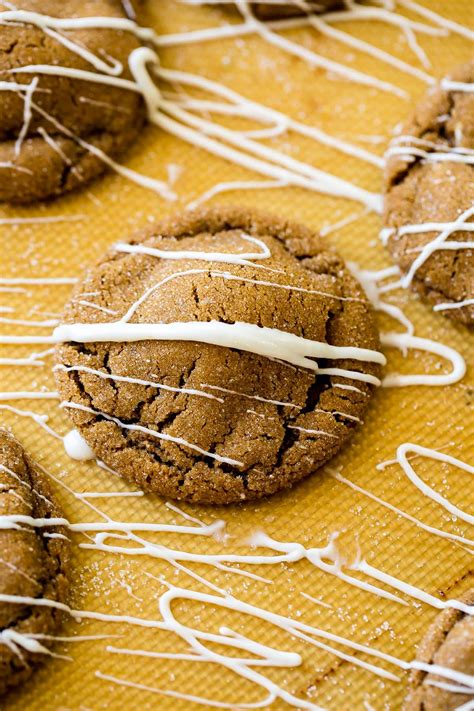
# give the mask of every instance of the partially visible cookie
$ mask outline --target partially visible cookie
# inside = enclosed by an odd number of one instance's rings
[[[287,17],[292,17],[305,14],[303,10],[298,7],[297,3],[290,3],[286,4],[281,2],[256,2],[252,4],[253,11],[258,18],[263,20],[280,19]],[[344,3],[340,0],[308,0],[307,4],[310,11],[316,13],[322,13],[334,9],[340,8]]]
[[[45,598],[60,602],[66,602],[69,587],[68,576],[69,542],[63,527],[54,526],[41,528],[33,528],[23,524],[18,530],[7,528],[5,520],[0,527],[0,595]],[[21,644],[21,636],[35,634],[55,635],[60,625],[63,613],[51,607],[0,602],[0,696],[16,685],[23,684],[32,672],[35,665],[44,659],[45,654],[26,650]],[[44,475],[33,465],[18,442],[4,430],[0,430],[0,523],[3,516],[22,515],[37,518],[62,517],[62,512],[54,500]],[[40,639],[39,643],[46,647],[51,646],[51,641]]]
[[[416,659],[427,664],[435,664],[469,675],[474,675],[474,617],[453,609],[447,609],[438,615],[420,644]],[[404,711],[453,711],[472,699],[472,695],[455,692],[442,687],[447,684],[457,686],[461,685],[435,674],[414,670],[411,674],[409,683],[410,689],[404,705]],[[474,605],[474,589],[471,589],[462,599],[466,604]]]
[[[0,81],[25,86],[25,90],[0,91],[0,202],[27,203],[60,195],[84,185],[106,170],[107,164],[80,141],[85,142],[115,159],[136,139],[145,119],[145,109],[141,97],[135,92],[108,84],[70,77],[37,74],[11,73],[16,69],[30,65],[52,65],[91,72],[99,71],[90,61],[67,47],[52,33],[31,24],[16,23],[0,25]],[[131,32],[92,28],[68,30],[65,34],[66,40],[77,43],[80,52],[86,50],[103,63],[120,62],[123,67],[122,78],[130,78],[128,56],[140,44]],[[15,3],[16,8],[61,18],[72,18],[84,16],[126,17],[126,12],[120,0],[67,0],[20,0]],[[31,120],[25,122],[25,104],[29,101],[26,89],[36,78],[37,86],[30,96]],[[112,82],[117,71],[108,76]]]
[[[353,358],[318,360],[318,365],[338,370],[320,373],[261,355],[255,350],[198,341],[174,340],[172,331],[168,341],[142,340],[135,342],[78,342],[74,336],[57,348],[55,373],[61,397],[70,404],[65,410],[98,458],[141,488],[170,497],[202,503],[219,504],[261,497],[290,486],[316,470],[340,450],[362,419],[381,368],[377,363]],[[142,301],[130,319],[131,324],[167,324],[181,321],[193,325],[247,324],[277,330],[273,336],[290,334],[322,343],[379,350],[379,338],[372,310],[362,290],[339,257],[319,236],[302,226],[242,209],[222,208],[182,214],[131,238],[130,245],[172,253],[257,254],[256,258],[239,265],[221,259],[177,258],[110,250],[77,287],[64,316],[64,324],[117,322],[152,286],[160,285]],[[82,292],[95,292],[94,308],[83,304]]]
[[[428,223],[450,223],[474,205],[474,93],[442,84],[430,90],[418,106],[412,118],[402,129],[389,150],[385,178],[385,241],[393,257],[406,276],[423,249],[443,232],[442,225],[430,230],[422,227]],[[427,301],[446,316],[469,325],[474,325],[474,249],[473,232],[460,229],[450,234],[445,242],[472,243],[473,248],[436,249],[414,273],[411,286]],[[452,72],[450,80],[465,83],[474,83],[474,60]],[[409,231],[413,225],[422,230],[415,233]],[[474,215],[468,215],[465,222],[473,222]]]

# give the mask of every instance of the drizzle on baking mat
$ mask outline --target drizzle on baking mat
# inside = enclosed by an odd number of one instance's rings
[[[256,19],[248,2],[143,1],[135,24],[130,2],[123,2],[128,19],[94,18],[82,21],[82,31],[105,27],[137,38],[125,80],[109,53],[90,54],[79,41],[71,50],[87,58],[91,70],[81,72],[59,65],[24,65],[20,85],[0,83],[0,91],[19,91],[24,102],[24,134],[17,139],[19,152],[34,114],[37,76],[62,75],[143,95],[148,121],[125,154],[113,159],[78,140],[109,168],[105,176],[48,203],[0,207],[0,424],[14,433],[49,481],[64,514],[55,524],[69,530],[72,540],[72,592],[68,605],[31,597],[0,596],[0,602],[38,608],[50,604],[64,610],[64,623],[50,657],[23,686],[2,699],[3,711],[228,708],[399,710],[402,706],[410,670],[435,671],[440,684],[474,690],[473,677],[444,667],[434,670],[416,659],[416,646],[441,609],[474,613],[462,596],[473,584],[474,546],[472,333],[415,298],[384,248],[381,217],[383,156],[396,132],[424,93],[444,78],[443,88],[469,92],[473,85],[450,86],[449,72],[472,56],[472,4],[466,0],[348,2],[344,12],[263,22]],[[377,313],[387,365],[362,427],[327,466],[292,489],[264,500],[227,507],[200,507],[172,503],[129,486],[92,453],[71,426],[54,384],[52,348],[62,338],[59,324],[64,304],[86,268],[115,243],[118,252],[132,233],[178,210],[209,203],[258,208],[301,223],[329,238],[363,286]],[[22,4],[2,3],[0,22],[38,26],[50,40],[64,43],[81,19],[22,13]],[[40,654],[46,639],[2,631],[0,643]],[[18,516],[0,516],[0,530],[50,526],[55,522]],[[454,239],[460,223],[451,222],[434,233],[450,232],[423,253],[420,263],[447,238]],[[245,244],[244,251],[264,267],[265,244]],[[217,280],[228,279],[232,263],[221,256],[214,265]],[[412,154],[423,148],[395,139],[390,150]],[[103,310],[93,292],[82,295],[84,309]],[[203,386],[196,397],[226,398],[230,394]],[[261,268],[258,288],[266,288],[276,277]],[[51,150],[61,150],[47,130],[40,135]],[[247,401],[256,418],[262,414],[259,397]],[[303,458],[305,437],[315,433],[299,431]],[[468,205],[461,226],[473,221]],[[102,312],[104,322],[120,317]]]

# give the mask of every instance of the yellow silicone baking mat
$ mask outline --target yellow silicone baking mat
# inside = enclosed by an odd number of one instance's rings
[[[433,534],[332,477],[334,471],[427,525],[469,538],[469,525],[422,494],[395,463],[377,471],[376,464],[393,458],[404,441],[435,448],[471,463],[474,455],[472,367],[457,384],[441,387],[417,386],[379,389],[367,413],[365,424],[331,464],[295,488],[260,502],[217,508],[180,505],[180,510],[209,524],[221,518],[227,523],[228,542],[171,532],[155,533],[149,539],[171,549],[193,553],[252,554],[244,539],[258,529],[280,541],[321,548],[338,532],[337,544],[349,563],[359,554],[373,566],[440,599],[459,596],[472,585],[472,554],[463,545]],[[437,613],[435,608],[359,573],[352,575],[401,597],[405,605],[351,585],[305,561],[267,565],[238,564],[234,567],[266,578],[259,580],[200,563],[183,563],[190,573],[156,557],[100,552],[78,547],[88,539],[74,533],[72,608],[160,621],[159,600],[169,584],[191,591],[220,595],[204,585],[203,578],[242,601],[371,647],[406,661],[414,659],[417,643]],[[123,161],[130,168],[166,181],[171,174],[179,200],[172,204],[112,172],[82,191],[46,204],[24,208],[0,207],[2,278],[76,277],[118,239],[189,204],[219,182],[265,179],[148,125]],[[204,707],[244,708],[268,697],[266,690],[219,664],[165,657],[170,654],[191,654],[186,642],[170,631],[119,622],[67,619],[61,634],[67,637],[99,635],[105,638],[57,643],[53,650],[72,659],[49,659],[23,687],[0,701],[2,711],[64,711],[199,708],[186,695],[205,698]],[[402,88],[410,95],[406,99],[346,80],[312,66],[253,35],[160,48],[161,65],[205,76],[302,121],[382,156],[395,126],[404,119],[427,87],[421,80],[305,26],[281,33],[304,47]],[[290,667],[252,667],[292,694],[332,711],[359,709],[401,709],[406,687],[406,672],[392,664],[338,643],[326,642],[340,652],[398,675],[399,681],[383,678],[347,659],[315,646],[255,617],[185,598],[176,600],[172,609],[178,621],[218,635],[223,625],[264,645],[301,655],[301,664]],[[134,489],[93,463],[76,463],[67,457],[61,442],[48,435],[34,419],[7,408],[49,416],[48,424],[63,436],[69,429],[68,418],[53,400],[1,400],[0,423],[16,434],[33,458],[55,477],[52,484],[70,522],[101,521],[87,501],[115,520],[196,526],[156,496],[81,498],[83,492],[128,492]],[[392,264],[378,238],[381,219],[358,203],[296,188],[234,190],[210,202],[259,208],[306,224],[317,231],[335,226],[328,237],[345,258],[373,271]],[[287,131],[265,143],[377,193],[381,188],[380,169]],[[162,35],[219,26],[240,20],[235,11],[215,6],[190,7],[173,0],[149,0],[139,19]],[[409,292],[399,291],[388,297],[414,321],[417,336],[431,338],[457,350],[472,366],[474,335],[432,311]],[[71,285],[14,285],[0,293],[5,318],[39,320],[57,318],[70,293]],[[412,463],[426,482],[456,505],[468,510],[474,503],[472,476],[443,462],[421,458]],[[333,25],[423,70],[400,27],[368,20]],[[431,63],[424,71],[438,78],[472,56],[472,43],[452,31],[446,36],[415,35]],[[43,356],[44,366],[0,366],[1,392],[54,390],[51,354]],[[407,356],[389,348],[387,371],[440,373],[451,367],[443,358],[410,349]],[[474,9],[471,0],[424,0],[424,7],[472,29]],[[43,347],[2,346],[1,358],[26,358]],[[432,26],[437,25],[401,4],[395,12]],[[4,322],[1,333],[24,335],[32,328]],[[59,222],[7,224],[14,219],[60,217]],[[111,648],[161,653],[165,658],[113,652]],[[255,124],[217,117],[225,126],[255,128]],[[398,330],[397,323],[380,316],[383,330]],[[280,698],[266,708],[284,709],[291,707]],[[206,643],[216,652],[239,655],[210,642]]]

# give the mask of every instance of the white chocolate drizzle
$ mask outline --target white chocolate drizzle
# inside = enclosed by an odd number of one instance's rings
[[[151,49],[139,48],[131,54],[129,62],[131,71],[144,96],[151,121],[165,130],[182,139],[205,149],[214,154],[273,178],[330,195],[347,197],[362,202],[375,211],[381,211],[380,196],[375,195],[333,175],[315,168],[292,158],[288,155],[228,130],[218,124],[213,124],[179,108],[179,106],[165,101],[151,77],[149,66],[154,67],[156,74],[160,75],[160,69],[156,54]],[[248,151],[248,154],[234,148],[225,146],[214,139],[213,136]],[[171,117],[164,115],[163,110],[167,110]]]
[[[328,224],[324,225],[320,230],[320,235],[324,237],[345,227],[357,221],[368,214],[368,209],[364,209],[362,212],[356,213],[349,216],[333,224]]]
[[[452,366],[452,370],[444,374],[402,374],[394,373],[386,375],[382,382],[382,387],[401,387],[421,385],[438,386],[449,385],[460,381],[466,373],[466,363],[460,353],[444,344],[433,340],[414,336],[407,333],[382,333],[381,340],[384,345],[397,348],[403,352],[407,349],[413,349],[436,354],[449,361]]]
[[[426,7],[421,5],[413,0],[396,0],[400,5],[408,9],[433,22],[443,28],[445,28],[451,32],[458,34],[470,40],[474,40],[474,32],[466,27],[454,21],[444,17]]]
[[[458,684],[450,684],[445,682],[441,682],[434,679],[428,679],[430,678],[424,680],[424,684],[430,686],[434,686],[450,692],[455,693],[470,695],[474,695],[474,690],[470,687],[462,686]],[[461,706],[463,707],[458,707],[458,710],[464,708],[465,711],[470,707],[468,706],[466,710],[466,705]]]
[[[382,380],[382,387],[401,387],[422,385],[433,386],[441,386],[453,384],[460,381],[466,373],[466,363],[462,355],[454,349],[440,342],[430,339],[414,336],[414,326],[399,307],[384,301],[380,298],[381,294],[402,286],[399,280],[382,286],[378,283],[399,274],[398,267],[393,267],[380,271],[361,270],[356,263],[349,263],[350,269],[363,286],[369,299],[376,310],[385,313],[395,319],[407,328],[405,333],[391,332],[382,332],[380,337],[382,345],[398,349],[406,355],[407,351],[411,349],[432,353],[448,360],[452,366],[451,372],[440,374],[411,374],[389,373]],[[419,226],[424,230],[426,226]]]
[[[436,304],[433,308],[434,311],[438,311],[451,310],[457,308],[461,308],[467,306],[474,305],[474,298],[470,298],[462,301],[456,302],[448,302]]]
[[[17,158],[20,154],[23,142],[28,132],[32,118],[32,97],[38,85],[39,77],[34,77],[29,85],[25,85],[25,91],[21,95],[24,101],[24,111],[23,124],[18,135],[14,149],[15,155]]]
[[[410,159],[416,157],[422,158],[426,162],[447,162],[462,163],[474,165],[474,157],[473,153],[470,149],[445,147],[441,145],[435,147],[440,149],[436,151],[427,151],[415,146],[393,146],[387,150],[386,155],[388,157],[395,155],[399,155]]]
[[[236,396],[254,400],[279,406],[298,409],[302,409],[301,406],[288,402],[271,399],[256,395],[250,394],[216,385],[201,383],[200,385],[204,390],[208,389]]]
[[[25,410],[21,410],[12,406],[4,404],[0,404],[0,410],[8,411],[20,417],[25,417],[31,419],[50,435],[57,439],[62,440],[62,437],[47,424],[49,417],[44,414],[40,414],[30,411]]]
[[[315,435],[321,435],[326,436],[332,438],[337,438],[337,435],[332,434],[322,430],[318,430],[306,428],[300,426],[292,425],[288,425],[288,429],[292,429],[306,434]],[[336,414],[334,413],[328,412],[327,414]]]
[[[449,91],[454,91],[465,92],[470,93],[474,91],[474,83],[461,82],[455,81],[446,78],[441,80],[441,86],[444,90]]]
[[[140,690],[193,703],[205,705],[212,707],[234,709],[235,705],[224,702],[220,702],[192,694],[154,687],[127,679],[120,678],[97,670],[94,675],[99,679],[121,686]],[[239,703],[239,707],[244,709],[253,708],[264,708],[275,701],[276,695],[269,693],[262,701],[253,703]],[[316,709],[321,708],[313,705],[309,706],[306,705],[299,708],[309,708]],[[194,655],[189,655],[197,658],[192,661],[208,661]],[[133,650],[124,650],[119,653],[128,654],[133,653]],[[180,655],[179,658],[183,659],[185,655]],[[306,702],[301,701],[302,705]]]
[[[341,483],[345,484],[355,491],[375,501],[379,504],[387,509],[413,523],[420,528],[439,537],[451,540],[455,542],[461,543],[470,547],[474,547],[474,539],[466,538],[423,523],[422,521],[384,500],[345,477],[339,472],[327,469],[331,476]]]
[[[159,606],[163,621],[142,619],[126,615],[113,615],[95,612],[73,610],[65,605],[51,600],[8,595],[0,595],[0,600],[13,603],[53,607],[64,610],[77,619],[96,619],[112,622],[124,622],[134,625],[172,631],[185,640],[198,655],[203,656],[205,660],[218,663],[267,688],[268,679],[254,672],[249,675],[249,670],[243,659],[223,655],[213,651],[202,642],[210,641],[245,650],[267,659],[271,666],[298,666],[301,662],[301,657],[297,654],[278,651],[260,644],[242,635],[237,635],[222,627],[219,635],[200,631],[179,623],[171,610],[173,601],[180,599],[202,602],[256,617],[271,623],[292,635],[366,669],[379,676],[398,681],[396,676],[382,668],[336,649],[322,642],[318,638],[334,641],[352,649],[389,662],[403,669],[422,668],[427,671],[434,671],[442,677],[474,687],[474,681],[472,676],[444,667],[416,662],[405,662],[393,656],[301,622],[266,610],[244,602],[218,589],[219,595],[213,595],[180,588],[165,582],[168,589],[159,599]],[[281,696],[286,702],[301,708],[315,708],[285,692],[287,697]]]
[[[0,366],[31,367],[43,367],[45,363],[42,359],[50,355],[54,352],[54,349],[48,349],[38,353],[32,353],[29,357],[23,358],[0,358]]]
[[[118,313],[117,311],[101,306],[89,301],[80,299],[77,299],[73,302],[91,309],[100,311],[109,315],[117,315]]]
[[[214,262],[221,262],[243,266],[255,266],[254,261],[265,260],[271,258],[271,253],[265,242],[242,232],[239,236],[242,240],[255,245],[261,248],[261,252],[237,253],[205,252],[201,251],[183,250],[162,250],[142,245],[138,245],[126,243],[117,243],[113,246],[116,251],[132,254],[142,254],[156,257],[160,259],[175,260],[194,260]]]
[[[235,348],[267,357],[274,357],[294,365],[320,372],[317,363],[311,358],[336,359],[351,359],[381,364],[385,363],[385,357],[379,352],[364,348],[335,346],[322,342],[318,342],[276,329],[243,322],[229,323],[210,321],[208,322],[175,322],[164,324],[128,323],[120,322],[93,324],[62,324],[54,330],[51,342],[75,342],[79,343],[102,342],[129,342],[145,340],[170,340],[195,341],[219,346]],[[346,370],[354,380],[367,380],[367,374]]]
[[[247,23],[254,25],[256,33],[267,42],[276,46],[288,53],[297,56],[312,66],[324,69],[351,81],[392,93],[402,98],[406,98],[406,92],[390,83],[376,78],[322,56],[274,32],[256,18],[246,0],[235,0],[236,5]]]
[[[398,267],[390,267],[385,270],[380,271],[362,270],[355,262],[349,262],[348,267],[355,277],[361,283],[368,298],[375,310],[386,314],[397,321],[406,328],[408,334],[412,335],[414,332],[414,326],[399,307],[393,304],[387,303],[381,299],[382,289],[379,285],[379,282],[384,281],[388,278],[398,275],[399,271]]]
[[[381,61],[417,78],[429,84],[434,84],[434,79],[425,72],[370,44],[338,29],[331,27],[324,19],[317,17],[313,14],[308,16],[310,25],[322,34],[339,41],[357,50],[370,55]],[[422,62],[427,69],[430,65],[425,53],[421,49],[418,44],[413,29],[405,24],[402,28],[410,47]],[[296,4],[304,10],[308,10],[308,4],[302,0],[294,0]]]
[[[470,474],[474,474],[474,466],[466,463],[461,460],[442,452],[415,444],[411,443],[404,443],[397,448],[397,460],[406,475],[413,484],[425,495],[433,500],[452,514],[471,524],[474,524],[474,515],[469,514],[453,504],[427,484],[417,475],[407,458],[408,453],[413,452],[423,457],[449,464],[462,470]]]
[[[22,650],[32,653],[41,654],[66,661],[74,661],[70,657],[54,653],[35,639],[28,635],[20,633],[14,629],[7,628],[0,631],[0,645],[3,645],[10,649],[20,660],[24,660]]]
[[[448,34],[448,30],[418,22],[394,12],[373,6],[362,6],[354,4],[351,9],[329,12],[317,16],[327,24],[351,22],[357,20],[382,22],[400,29],[408,28],[419,33],[434,37],[444,37]],[[153,40],[158,47],[178,46],[219,40],[255,34],[255,26],[247,22],[243,22],[192,31],[156,36]],[[310,20],[308,16],[266,21],[266,27],[275,31],[298,29],[310,26]]]
[[[46,216],[28,217],[0,218],[0,225],[9,226],[34,225],[37,224],[50,224],[68,222],[73,222],[86,220],[87,216],[79,214],[77,215],[56,215]]]
[[[48,328],[52,327],[57,326],[59,322],[58,319],[52,319],[41,321],[36,321],[21,319],[14,319],[7,317],[0,317],[0,323],[7,324],[22,326],[28,326],[34,328]]]
[[[341,572],[341,565],[338,561],[338,554],[334,544],[335,536],[326,549],[307,548],[297,543],[284,543],[273,539],[261,532],[252,538],[255,545],[277,551],[298,554],[296,559],[300,560],[304,558],[317,567],[356,586],[392,600],[396,600],[403,603],[403,600],[388,592]],[[442,600],[394,577],[369,564],[364,558],[359,557],[351,563],[346,563],[348,569],[361,572],[415,599],[430,605],[438,609],[457,609],[467,614],[474,614],[474,607],[457,600]],[[325,563],[327,559],[333,560],[332,564]]]
[[[171,392],[195,396],[202,397],[223,402],[223,399],[201,390],[192,388],[170,386],[166,384],[154,381],[146,380],[129,376],[122,376],[117,374],[105,372],[85,366],[78,365],[76,366],[66,366],[59,364],[54,366],[53,370],[58,370],[66,372],[79,372],[88,373],[107,380],[109,379],[118,382],[125,382],[147,386]]]
[[[179,94],[171,98],[181,107],[196,110],[206,110],[213,113],[242,117],[270,125],[270,129],[262,129],[278,135],[285,131],[291,131],[314,140],[318,142],[348,155],[358,158],[378,167],[383,167],[384,161],[378,156],[366,150],[344,140],[333,136],[317,128],[298,121],[279,111],[249,99],[232,89],[202,76],[178,70],[158,67],[156,71],[158,76],[172,84],[177,83],[188,86],[201,89],[224,100],[226,103],[204,100],[190,99],[185,94],[184,98]],[[250,135],[263,137],[254,131]],[[240,132],[248,136],[249,132]]]
[[[0,600],[5,602],[53,607],[64,610],[77,620],[90,619],[113,623],[124,623],[152,629],[172,631],[189,644],[197,659],[219,664],[252,681],[289,704],[301,708],[320,708],[287,692],[256,671],[256,667],[275,666],[292,667],[301,664],[301,655],[269,647],[225,628],[219,629],[219,634],[194,628],[180,623],[172,611],[173,603],[178,600],[194,601],[234,611],[267,621],[293,636],[361,667],[383,678],[395,680],[399,678],[386,669],[340,650],[322,640],[335,643],[394,665],[402,669],[421,668],[454,682],[474,688],[474,678],[448,668],[403,661],[397,657],[304,623],[300,620],[283,616],[237,599],[200,576],[196,576],[216,594],[200,593],[175,586],[162,580],[168,589],[159,599],[160,619],[145,619],[124,615],[70,609],[66,605],[50,600],[17,596],[1,595]],[[307,549],[297,543],[283,544],[262,534],[253,537],[253,544],[277,551],[277,555],[207,555],[189,554],[153,544],[137,535],[134,531],[177,532],[194,535],[213,536],[222,532],[223,522],[219,521],[207,526],[196,519],[194,527],[151,523],[147,524],[116,522],[102,514],[106,521],[97,523],[71,524],[66,519],[34,519],[22,516],[6,516],[0,518],[2,528],[16,528],[21,525],[40,527],[64,525],[78,532],[99,532],[94,538],[95,546],[104,551],[111,547],[106,545],[103,534],[124,531],[129,538],[145,548],[148,555],[157,556],[174,564],[179,560],[196,560],[213,565],[225,562],[238,562],[269,565],[284,560],[294,561],[305,559],[350,583],[394,600],[402,601],[392,594],[344,574],[340,566],[343,559],[333,566],[324,561],[339,559],[333,538],[327,547],[319,549]],[[364,566],[363,560],[349,566],[355,570],[366,570],[368,574],[400,587],[408,594],[438,607],[453,607],[470,614],[474,611],[455,600],[441,601],[395,579],[370,566]],[[216,652],[205,643],[217,643],[222,647],[253,654],[252,659]],[[99,673],[99,677],[127,686],[137,686],[135,682]],[[130,650],[114,647],[108,650],[117,654],[142,655],[142,650]],[[154,688],[155,693],[187,698],[185,694]],[[54,477],[66,490],[71,491],[67,485]],[[123,551],[126,555],[127,549],[118,546],[116,552]],[[222,707],[223,703],[212,701],[213,705]],[[176,659],[189,657],[178,653]],[[95,506],[88,504],[99,513]]]
[[[225,192],[238,191],[269,189],[287,187],[288,183],[284,181],[279,181],[275,180],[273,181],[224,181],[217,184],[205,192],[198,198],[187,204],[186,209],[193,210],[199,207],[216,196]]]
[[[80,180],[78,181],[83,181],[83,177],[80,169],[73,165],[72,161],[66,154],[57,141],[53,139],[44,127],[39,127],[38,132],[44,140],[60,157],[63,161],[70,169],[71,174],[73,174]]]
[[[19,400],[28,399],[55,400],[59,399],[59,395],[57,392],[47,391],[8,391],[4,392],[0,392],[0,401]]]
[[[110,156],[97,146],[88,142],[75,134],[67,128],[56,119],[45,111],[38,105],[32,102],[33,108],[65,136],[71,139],[84,149],[95,156],[112,170],[123,177],[147,189],[154,191],[164,199],[171,201],[176,200],[177,196],[164,181],[145,176],[113,160]],[[74,72],[79,72],[82,70],[71,70]],[[92,76],[96,76],[92,72]]]
[[[346,65],[341,65],[285,39],[279,35],[275,35],[275,30],[291,29],[309,25],[319,32],[358,50],[375,57],[379,60],[428,83],[434,83],[433,79],[424,72],[371,44],[330,26],[334,21],[343,22],[355,20],[381,20],[399,27],[405,32],[419,31],[429,34],[437,34],[441,32],[435,28],[412,21],[405,17],[373,7],[363,7],[353,4],[342,12],[329,12],[316,16],[309,13],[303,18],[265,22],[261,22],[248,10],[247,3],[232,0],[238,6],[245,20],[242,24],[159,37],[158,46],[170,46],[191,42],[200,42],[256,33],[268,42],[274,44],[282,49],[295,55],[315,66],[323,68],[349,80],[375,87],[380,90],[390,92],[398,96],[406,97],[406,93],[397,86],[360,72],[356,72]],[[303,10],[309,10],[308,4],[298,0],[293,3]],[[413,35],[411,43],[412,48],[416,41]],[[187,4],[203,4],[198,2],[190,2]]]

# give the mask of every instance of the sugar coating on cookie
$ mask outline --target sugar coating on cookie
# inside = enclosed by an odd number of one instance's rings
[[[448,79],[429,91],[417,107],[412,118],[402,129],[389,148],[385,177],[385,229],[382,233],[383,240],[402,271],[406,286],[411,286],[438,311],[451,318],[469,325],[474,325],[474,248],[472,230],[462,229],[462,223],[472,223],[474,217],[474,94],[462,86],[474,83],[474,60],[455,70]]]
[[[77,287],[63,318],[68,339],[57,348],[55,374],[66,412],[99,459],[140,487],[169,497],[207,503],[229,503],[263,496],[293,485],[334,456],[361,421],[383,361],[372,311],[362,290],[338,256],[317,235],[300,226],[237,209],[213,209],[184,214],[155,227],[112,249],[87,275]],[[318,374],[313,359],[298,367],[292,357],[293,341],[285,346],[287,338],[296,340],[296,348],[332,349],[330,358],[318,359]],[[132,340],[139,329],[161,333],[161,340]],[[97,292],[93,309],[82,303],[81,293]],[[114,341],[102,332],[130,335],[130,341],[117,335]],[[198,329],[196,339],[186,340],[189,329]]]
[[[63,517],[62,512],[53,498],[45,477],[28,458],[20,444],[6,431],[0,430],[0,594],[30,598],[46,598],[62,603],[66,601],[68,595],[69,543],[64,526],[49,526],[38,528],[12,524],[1,517],[24,516],[40,519]],[[36,634],[55,635],[61,623],[62,613],[55,608],[23,604],[0,602],[0,637],[5,641],[0,646],[0,695],[17,685],[23,684],[32,672],[35,665],[46,658],[46,649],[52,642],[41,639],[37,644],[30,635]]]
[[[76,52],[59,41],[56,31],[46,31],[32,22],[0,25],[0,81],[9,82],[18,88],[0,93],[0,201],[15,203],[28,203],[61,195],[85,184],[107,169],[106,162],[88,149],[84,142],[113,158],[118,157],[136,138],[146,118],[142,98],[135,92],[111,85],[74,77],[37,73],[19,73],[15,71],[32,65],[52,65],[69,70],[98,71],[88,56],[80,56],[80,52],[86,51],[110,67],[109,75],[112,80],[120,64],[124,67],[123,78],[130,78],[128,56],[140,44],[132,33],[108,29],[68,29],[64,36],[76,45]],[[125,18],[126,14],[119,0],[67,0],[21,0],[15,3],[16,10],[67,19],[91,16]]]
[[[437,616],[420,644],[416,659],[421,662],[440,666],[468,675],[474,675],[474,618],[457,610],[447,609]],[[451,681],[447,685],[458,689],[454,691],[443,687],[449,680],[438,675],[415,669],[410,676],[410,689],[404,705],[404,711],[453,711],[472,700],[472,694],[462,693],[462,684]],[[470,589],[461,599],[471,606],[474,602],[474,589]]]

